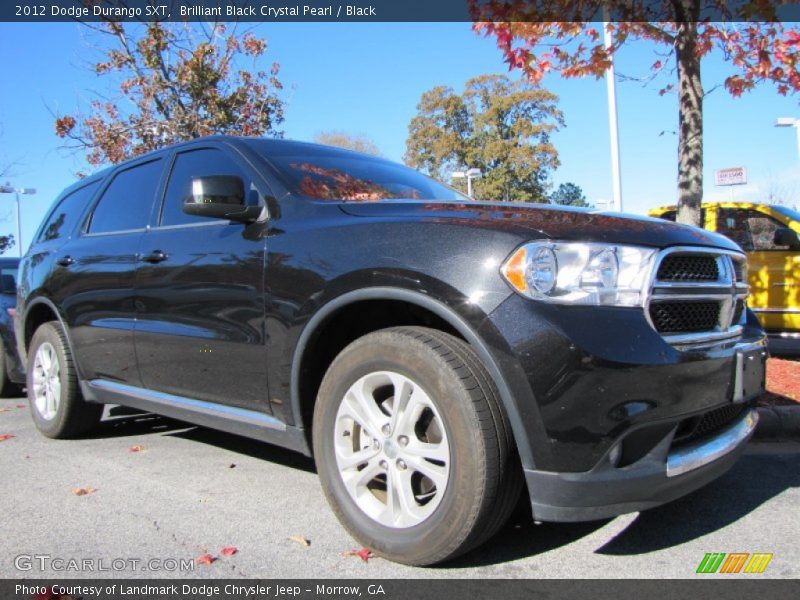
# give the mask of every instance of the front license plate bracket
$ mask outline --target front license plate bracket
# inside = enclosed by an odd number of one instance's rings
[[[735,375],[733,399],[733,403],[744,403],[761,395],[765,390],[765,373],[766,351],[760,348],[754,350],[744,351],[737,351],[736,358]]]

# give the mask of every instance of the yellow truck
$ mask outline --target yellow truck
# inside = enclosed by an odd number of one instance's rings
[[[723,234],[736,242],[747,253],[749,268],[748,278],[750,287],[749,305],[758,316],[770,337],[770,347],[773,352],[800,353],[800,212],[784,206],[744,202],[703,203],[702,210],[703,228]],[[666,206],[650,210],[648,215],[674,221],[676,217],[676,206]]]

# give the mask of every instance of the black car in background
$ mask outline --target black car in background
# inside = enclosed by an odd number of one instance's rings
[[[24,383],[25,378],[24,369],[18,357],[14,328],[14,316],[16,308],[16,279],[19,262],[19,258],[0,258],[0,339],[2,343],[0,347],[0,397],[7,397],[21,392],[20,384]]]
[[[86,178],[65,190],[45,219],[20,266],[16,331],[20,355],[26,357],[27,387],[33,420],[42,433],[54,439],[80,435],[99,421],[105,403],[125,405],[256,438],[314,456],[325,493],[338,518],[361,543],[386,558],[417,565],[439,562],[483,543],[503,525],[526,486],[534,518],[543,521],[593,520],[657,506],[710,482],[731,467],[757,425],[753,401],[764,388],[765,334],[747,305],[746,258],[734,243],[720,235],[659,220],[539,205],[480,203],[399,164],[344,150],[281,140],[216,137],[196,140],[144,155]]]

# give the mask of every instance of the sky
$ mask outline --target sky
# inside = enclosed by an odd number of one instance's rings
[[[281,63],[280,78],[285,85],[286,119],[282,127],[287,139],[310,140],[320,131],[338,130],[370,137],[388,159],[402,161],[410,120],[423,93],[437,85],[448,85],[460,92],[468,78],[487,73],[509,73],[495,42],[472,33],[469,23],[271,23],[257,26],[256,33],[268,39],[267,61]],[[27,245],[57,194],[75,180],[75,172],[87,169],[83,159],[60,148],[62,141],[55,136],[52,112],[71,113],[86,107],[94,92],[108,92],[108,83],[87,68],[98,56],[96,35],[76,23],[0,23],[0,167],[13,162],[13,176],[5,178],[15,187],[36,187],[37,194],[22,197],[23,245]],[[800,117],[799,97],[782,97],[768,84],[735,100],[720,88],[706,97],[704,119],[705,200],[744,199],[763,202],[771,191],[788,196],[800,206],[800,151],[794,129],[774,127],[776,117]],[[619,81],[617,88],[623,207],[625,212],[643,214],[655,206],[674,203],[677,173],[677,99],[673,94],[659,96],[657,83],[646,86],[636,81]],[[558,95],[567,126],[552,136],[562,165],[552,174],[552,183],[573,182],[582,187],[589,201],[601,207],[612,195],[608,109],[605,81],[592,78],[571,80],[548,74],[542,84]],[[617,54],[617,74],[641,77],[656,58],[652,47],[636,41]],[[745,166],[749,184],[735,187],[715,187],[714,169]],[[0,197],[0,235],[16,232],[15,196],[3,193]],[[718,55],[703,62],[703,80],[706,88],[722,82],[730,69]]]

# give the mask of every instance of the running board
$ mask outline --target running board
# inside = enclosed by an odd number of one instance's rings
[[[285,447],[310,456],[310,449],[303,430],[287,425],[271,415],[252,410],[174,395],[102,379],[96,379],[86,382],[81,380],[81,387],[85,398],[90,401],[108,404],[118,404],[203,426],[228,432]]]

